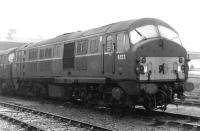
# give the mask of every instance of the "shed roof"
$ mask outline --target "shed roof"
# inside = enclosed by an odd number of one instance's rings
[[[26,43],[21,42],[17,42],[5,41],[0,41],[0,50],[8,50],[9,48],[18,47]]]
[[[14,48],[10,48],[6,50],[2,50],[0,51],[0,55],[6,55],[12,53],[15,49],[16,51],[17,47],[12,47]]]

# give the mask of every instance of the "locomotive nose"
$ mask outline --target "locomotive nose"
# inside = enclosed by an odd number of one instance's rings
[[[162,38],[158,39],[152,39],[144,41],[137,46],[135,50],[137,50],[138,57],[139,56],[145,56],[156,57],[154,56],[159,57],[177,57],[181,56],[186,57],[186,50],[180,45],[172,41]]]
[[[185,78],[186,50],[180,45],[176,43],[169,40],[163,39],[154,39],[150,40],[147,40],[142,43],[138,46],[136,50],[137,58],[136,72],[138,75],[138,79],[141,80],[171,80],[169,81],[174,80],[180,79],[184,80]]]

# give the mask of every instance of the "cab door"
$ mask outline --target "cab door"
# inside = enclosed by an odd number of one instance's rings
[[[115,37],[114,35],[108,35],[106,36],[105,37],[105,43],[103,45],[103,73],[106,74],[114,74],[115,70],[115,39],[114,41]]]
[[[115,73],[121,75],[125,73],[129,73],[129,72],[132,67],[128,67],[130,66],[130,60],[128,60],[128,51],[130,48],[129,40],[128,38],[128,34],[125,32],[118,32],[116,35],[116,44],[115,49],[116,47],[115,52],[116,52],[115,55],[116,56],[115,59]]]

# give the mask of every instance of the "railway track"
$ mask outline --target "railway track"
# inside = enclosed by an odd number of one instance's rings
[[[200,101],[188,100],[186,101],[176,101],[175,104],[180,105],[194,106],[200,106]]]
[[[186,95],[186,99],[193,99],[200,100],[200,96],[198,96],[194,94],[195,95]]]
[[[7,120],[19,125],[29,131],[40,131],[51,130],[55,129],[55,130],[74,129],[79,128],[84,130],[101,131],[111,131],[111,130],[86,123],[79,121],[73,120],[65,117],[50,113],[40,111],[25,107],[9,103],[1,102],[0,101],[0,106],[4,108],[1,110],[0,111],[0,117]],[[35,121],[39,121],[40,125],[39,123]]]
[[[137,114],[141,114],[146,117],[143,118],[146,119],[154,121],[154,123],[148,126],[157,126],[162,125],[173,126],[183,128],[189,130],[200,130],[200,116],[196,116],[190,115],[179,114],[168,112],[157,111],[147,112],[143,109],[139,109],[141,108],[137,109],[136,110]]]
[[[198,96],[186,95],[186,96],[185,100],[179,100],[177,99],[175,100],[175,104],[182,105],[195,106],[200,106],[200,96]]]
[[[43,129],[35,125],[29,124],[31,123],[24,122],[20,120],[10,116],[0,113],[0,117],[4,120],[6,120],[15,124],[19,125],[23,128],[28,131],[45,131]]]
[[[166,127],[164,126],[178,127],[190,130],[190,129],[199,130],[200,130],[200,116],[191,116],[180,114],[170,113],[166,112],[154,111],[149,113],[142,109],[138,109],[138,107],[133,114],[138,114],[135,116],[133,116],[133,119],[140,121],[146,121],[144,120],[152,121],[151,124],[147,124],[151,127],[162,126]],[[67,123],[68,125],[72,125],[77,127],[84,128],[88,130],[108,131],[110,129],[105,129],[100,127],[84,123],[80,123],[76,121],[57,115],[40,111],[17,105],[17,104],[10,103],[0,102],[0,106],[13,109],[16,111],[28,112],[29,113],[39,115],[56,120],[58,121]],[[45,130],[43,127],[42,129],[39,125],[39,128],[35,127],[34,124],[27,125],[30,123],[25,124],[18,122],[18,123],[24,127],[29,130],[38,130]],[[143,119],[136,119],[138,118],[142,117],[141,118]],[[6,119],[10,119],[11,121],[15,121],[8,118]]]

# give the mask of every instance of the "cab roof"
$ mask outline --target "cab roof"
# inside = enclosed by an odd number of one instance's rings
[[[34,47],[41,46],[49,44],[53,44],[69,40],[74,40],[80,38],[88,37],[94,35],[98,35],[107,34],[120,31],[127,31],[131,29],[133,29],[139,27],[143,25],[149,24],[158,25],[162,25],[167,27],[171,29],[175,32],[177,33],[178,32],[169,25],[163,21],[158,19],[152,18],[143,18],[141,19],[137,19],[125,21],[118,22],[107,25],[101,27],[90,29],[85,31],[81,31],[69,33],[66,33],[64,34],[51,39],[43,41],[36,43],[32,44],[27,48],[32,48]]]

